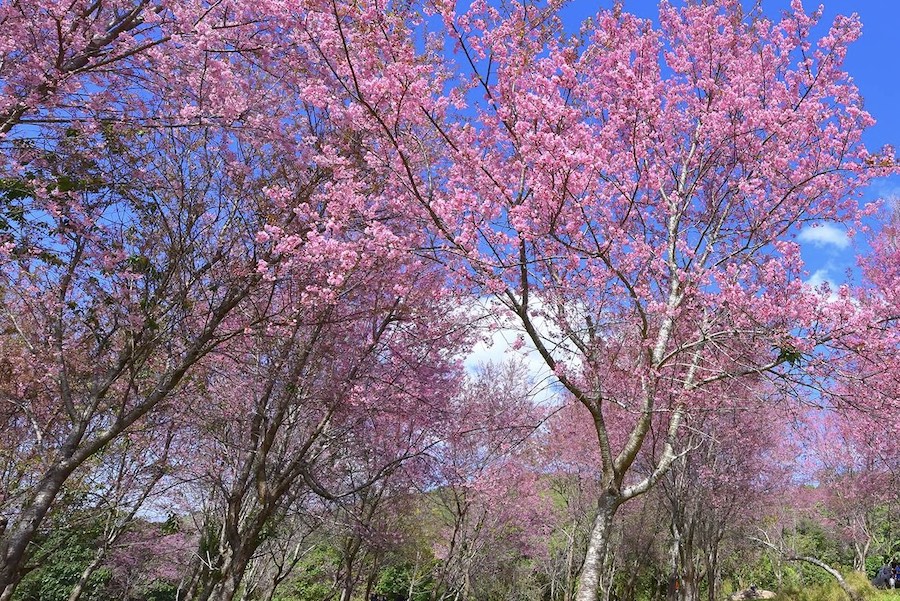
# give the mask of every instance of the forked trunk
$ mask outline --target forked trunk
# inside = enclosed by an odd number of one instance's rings
[[[246,547],[240,548],[230,559],[226,564],[220,581],[212,588],[211,593],[207,598],[211,601],[233,601],[239,589],[251,557],[256,547],[251,550]]]

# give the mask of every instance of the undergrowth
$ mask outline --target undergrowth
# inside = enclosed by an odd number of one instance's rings
[[[776,597],[774,601],[847,601],[847,596],[834,580],[825,584],[803,587],[793,587],[782,590]],[[854,572],[846,576],[846,580],[851,587],[857,591],[863,601],[900,601],[900,590],[889,591],[875,589],[863,573]]]

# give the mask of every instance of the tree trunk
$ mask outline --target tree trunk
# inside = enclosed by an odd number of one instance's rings
[[[718,561],[718,549],[709,551],[705,554],[706,570],[708,586],[708,601],[717,601],[718,597],[720,575]]]
[[[0,601],[11,601],[13,594],[15,590],[15,585],[11,585],[6,588],[0,594]]]
[[[415,563],[413,571],[410,577],[409,590],[408,588],[407,600],[412,601],[414,596],[415,588],[419,578],[419,571],[421,552],[417,550]],[[434,600],[436,588],[435,588],[430,596]]]
[[[871,539],[867,538],[863,544],[856,543],[854,544],[855,552],[855,557],[854,568],[856,571],[865,572],[866,568],[866,561],[871,543]]]
[[[695,559],[695,553],[691,534],[681,540],[679,560],[680,564],[677,573],[679,574],[680,582],[678,599],[681,601],[700,601],[700,588],[699,588],[701,577]]]
[[[210,593],[207,598],[211,601],[232,601],[236,595],[242,581],[251,557],[255,551],[256,545],[252,550],[243,545],[240,549],[235,550],[234,555],[226,562],[220,579],[211,589]]]
[[[622,591],[624,599],[634,599],[636,596],[637,581],[640,567],[639,562],[637,559],[629,563],[629,568],[627,571],[627,576]]]
[[[233,569],[228,572],[222,582],[217,593],[213,598],[217,601],[232,601],[236,594],[240,585],[245,568]]]
[[[590,536],[587,549],[578,584],[575,601],[597,601],[600,580],[611,531],[612,520],[620,502],[619,497],[605,492],[598,503],[598,512]]]
[[[682,601],[700,601],[700,580],[696,566],[689,556],[684,570],[682,579],[681,596]]]
[[[68,598],[68,601],[78,601],[83,593],[88,580],[101,564],[106,554],[106,547],[105,546],[99,549],[93,561],[85,568],[80,577],[79,580],[73,588]]]
[[[220,562],[217,558],[216,564],[203,566],[197,579],[188,590],[184,598],[191,601],[232,601],[238,590],[251,557],[257,548],[256,544],[251,548],[247,545],[242,545],[235,549],[228,549],[225,560]]]
[[[378,569],[379,557],[377,553],[373,556],[373,564],[369,575],[366,581],[366,585],[364,597],[364,601],[369,601],[378,575]]]
[[[345,548],[344,562],[345,572],[343,578],[343,583],[340,596],[340,601],[350,601],[352,595],[356,584],[356,577],[354,573],[354,563],[362,542],[359,538],[354,538],[349,540]]]
[[[566,568],[564,582],[564,593],[562,598],[566,601],[571,599],[573,592],[574,562],[577,525],[577,521],[573,519],[572,526],[572,531],[568,543],[566,563]]]
[[[74,469],[58,464],[50,468],[40,483],[32,500],[13,527],[6,530],[5,535],[0,541],[0,601],[9,601],[21,577],[21,569],[26,557],[26,551],[44,518],[55,500],[65,481]]]
[[[681,569],[682,564],[681,559],[683,552],[681,547],[682,537],[681,529],[677,517],[679,512],[673,511],[670,527],[672,538],[671,545],[669,551],[669,563],[670,575],[668,583],[666,597],[667,601],[681,601]]]
[[[613,559],[609,553],[605,553],[604,570],[604,575],[601,583],[602,601],[612,601],[613,597],[613,592],[616,570],[617,567]]]
[[[861,595],[850,586],[837,570],[833,568],[824,562],[816,558],[807,556],[791,556],[787,558],[794,561],[800,561],[812,564],[824,570],[832,576],[851,601],[862,601]]]

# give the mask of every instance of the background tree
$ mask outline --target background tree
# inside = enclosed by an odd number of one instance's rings
[[[9,465],[16,488],[3,507],[7,525],[0,538],[0,598],[9,598],[25,567],[31,542],[69,480],[84,463],[187,386],[196,393],[202,385],[191,373],[219,345],[282,315],[266,314],[283,270],[311,287],[299,292],[309,304],[334,302],[349,271],[374,247],[401,255],[412,243],[390,221],[401,213],[391,191],[377,184],[379,176],[359,154],[360,140],[352,134],[352,112],[327,85],[334,82],[316,65],[305,65],[291,54],[290,77],[275,76],[270,69],[291,45],[281,26],[309,7],[243,4],[71,3],[4,4],[4,56],[2,223],[2,345],[8,349],[3,393],[8,427],[30,437]],[[293,99],[306,98],[300,110]],[[12,43],[21,34],[22,46]]]

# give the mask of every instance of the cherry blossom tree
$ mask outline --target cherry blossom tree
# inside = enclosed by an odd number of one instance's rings
[[[853,569],[865,573],[867,558],[872,554],[883,557],[890,554],[890,507],[897,502],[897,469],[900,465],[897,454],[886,455],[870,434],[886,427],[880,419],[875,418],[873,424],[867,424],[865,415],[850,424],[833,419],[828,427],[823,427],[817,434],[816,456],[820,468],[814,473],[823,491],[820,521],[827,523],[853,552]]]
[[[284,327],[280,283],[293,277],[299,306],[333,307],[369,254],[384,261],[425,244],[382,174],[366,161],[362,136],[353,133],[353,111],[323,64],[284,50],[295,47],[284,27],[304,11],[322,12],[317,3],[295,7],[281,3],[54,2],[4,3],[0,66],[3,178],[0,182],[0,314],[5,376],[2,381],[4,436],[20,441],[7,465],[13,486],[3,500],[4,529],[0,537],[0,598],[8,599],[21,575],[33,539],[65,488],[84,463],[181,393],[196,394],[204,384],[193,371],[211,360],[210,352],[264,323]],[[397,305],[370,307],[390,330],[406,319],[403,287],[386,271],[380,284]],[[410,261],[394,261],[398,277],[417,270]],[[400,357],[379,351],[373,357],[387,366]],[[324,308],[313,321],[329,323]]]
[[[0,53],[0,134],[6,134],[23,123],[37,123],[60,119],[76,119],[102,104],[112,105],[117,91],[111,82],[125,83],[124,70],[130,67],[139,55],[169,39],[172,32],[160,26],[172,14],[164,15],[164,4],[140,0],[126,0],[110,3],[82,1],[68,3],[52,2],[9,2],[0,7],[0,22],[3,30]]]
[[[452,318],[451,298],[442,292],[440,275],[423,263],[406,262],[402,271],[397,266],[405,260],[400,251],[372,246],[352,259],[355,265],[343,271],[335,264],[333,274],[344,274],[343,282],[329,289],[330,299],[306,290],[318,283],[290,270],[278,279],[278,297],[265,297],[265,314],[277,316],[245,335],[239,336],[217,351],[208,370],[203,370],[206,390],[203,403],[191,419],[199,442],[196,478],[211,492],[209,516],[219,530],[211,565],[205,565],[187,596],[193,599],[231,600],[236,594],[246,569],[271,528],[290,515],[296,501],[310,490],[326,499],[351,505],[350,496],[361,495],[364,502],[377,498],[384,487],[374,485],[408,459],[424,452],[437,440],[433,425],[455,386],[455,356],[460,330]],[[360,540],[354,539],[354,552],[347,555],[345,598],[352,592],[354,556]],[[370,521],[379,503],[362,503]]]
[[[93,559],[83,570],[67,601],[78,601],[84,593],[91,576],[104,564],[109,556],[124,547],[132,546],[132,541],[125,542],[138,526],[137,516],[140,512],[153,511],[155,503],[166,496],[167,489],[173,485],[172,475],[180,470],[179,463],[186,457],[184,447],[187,443],[176,429],[175,421],[163,416],[158,424],[145,419],[139,431],[129,431],[117,439],[98,458],[97,464],[81,485],[87,495],[90,513],[101,525],[100,534],[97,538]]]
[[[882,224],[877,232],[867,231],[872,251],[859,259],[862,270],[862,284],[853,294],[851,307],[840,308],[841,324],[852,333],[837,337],[830,345],[832,350],[822,368],[821,388],[815,391],[819,408],[809,414],[810,447],[815,453],[813,478],[821,484],[824,497],[822,507],[832,528],[839,530],[844,541],[854,550],[854,569],[864,572],[869,554],[888,542],[883,522],[884,509],[896,503],[900,468],[900,449],[890,416],[895,415],[900,399],[896,387],[900,370],[898,355],[900,348],[897,303],[900,299],[900,271],[896,268],[900,255],[898,248],[897,208],[895,202],[883,208],[878,217]],[[829,305],[840,306],[849,292],[843,286]],[[851,325],[859,314],[865,315],[865,322],[856,328]]]
[[[529,437],[542,421],[543,411],[533,404],[528,373],[515,362],[497,365],[488,363],[466,383],[449,416],[446,439],[432,452],[434,463],[430,499],[438,519],[439,529],[434,539],[432,552],[437,560],[434,588],[445,598],[469,599],[486,593],[487,583],[478,577],[493,569],[499,571],[504,564],[513,565],[520,555],[538,556],[549,525],[547,501],[539,471],[530,456],[534,439]]]
[[[860,33],[856,17],[839,17],[818,41],[810,36],[821,15],[807,14],[797,0],[779,21],[743,9],[739,1],[727,0],[677,7],[662,2],[659,28],[617,8],[597,14],[574,40],[561,35],[555,4],[475,2],[469,10],[457,13],[454,2],[436,5],[456,54],[446,67],[422,77],[409,35],[393,23],[373,38],[364,9],[334,14],[330,37],[340,49],[332,64],[358,108],[362,124],[384,140],[378,150],[435,228],[441,259],[453,265],[465,285],[501,300],[562,385],[590,411],[602,460],[599,509],[582,571],[577,600],[594,600],[613,515],[622,504],[654,487],[680,454],[678,436],[686,410],[701,397],[714,397],[720,383],[793,371],[834,336],[839,312],[804,284],[798,245],[792,240],[801,227],[826,220],[852,224],[859,214],[858,195],[867,180],[893,166],[893,155],[870,155],[859,138],[872,122],[842,64],[847,47]],[[633,469],[657,415],[667,415],[667,442],[658,449],[653,471],[639,478]],[[633,415],[625,438],[613,441],[606,419],[619,406]]]
[[[6,199],[22,216],[6,234],[2,292],[3,346],[11,348],[3,388],[4,400],[12,409],[9,418],[25,436],[20,449],[40,459],[30,464],[28,481],[5,506],[10,525],[0,539],[0,596],[8,596],[17,581],[28,545],[68,479],[88,460],[166,400],[177,389],[187,371],[227,335],[222,322],[261,277],[253,276],[254,266],[241,239],[215,227],[207,211],[222,210],[218,217],[235,216],[235,207],[182,187],[186,180],[168,179],[167,169],[147,175],[137,187],[154,182],[154,192],[142,198],[135,188],[114,184],[115,163],[104,176],[103,158],[86,157],[73,145],[85,142],[76,134],[49,152],[24,147],[19,158],[28,164],[27,172],[8,191]]]
[[[789,427],[776,408],[764,402],[765,396],[773,391],[762,390],[728,408],[701,409],[694,415],[686,416],[685,446],[695,449],[677,460],[660,484],[670,523],[671,545],[670,556],[676,597],[681,600],[699,601],[703,582],[710,601],[720,598],[722,557],[727,540],[755,535],[754,524],[761,519],[768,507],[782,499],[781,488],[788,480],[796,450],[789,442],[791,438]]]
[[[599,469],[599,455],[592,438],[592,428],[584,413],[586,409],[580,404],[571,400],[548,420],[548,430],[540,449],[549,489],[557,500],[553,516],[555,537],[560,541],[556,544],[551,543],[546,571],[550,578],[550,595],[552,599],[570,599],[575,589],[575,583],[593,519],[597,496],[597,486],[601,477]]]
[[[131,529],[120,538],[118,546],[112,549],[105,564],[110,576],[110,580],[103,589],[103,594],[123,599],[138,599],[150,597],[154,590],[176,590],[180,579],[183,575],[183,567],[189,560],[195,539],[192,534],[180,530],[177,520],[172,519],[162,523],[152,523],[137,521]]]
[[[794,238],[801,228],[822,223],[865,224],[859,193],[871,178],[894,170],[892,150],[870,153],[860,141],[871,120],[842,60],[861,29],[856,17],[840,17],[817,39],[819,13],[807,14],[798,0],[777,20],[732,0],[660,4],[659,26],[615,8],[599,12],[574,38],[563,33],[559,1],[475,2],[463,10],[448,0],[384,5],[368,1],[40,0],[0,6],[0,392],[3,441],[0,544],[0,601],[11,598],[41,526],[94,458],[178,401],[196,407],[198,438],[210,452],[196,469],[220,488],[208,506],[224,575],[199,578],[190,594],[231,599],[266,528],[308,490],[331,499],[366,489],[386,466],[424,451],[430,399],[447,383],[449,341],[437,336],[458,291],[499,302],[561,389],[582,408],[579,435],[588,440],[596,508],[575,598],[595,601],[615,516],[624,504],[654,489],[693,447],[684,429],[699,410],[729,412],[747,393],[767,386],[856,421],[865,438],[891,450],[870,417],[896,408],[898,272],[896,236],[874,242],[861,287],[811,288]],[[509,455],[508,471],[477,463],[510,441],[449,441],[445,477],[479,511],[492,506],[521,520],[529,510],[496,490],[539,487],[523,457]],[[495,420],[474,401],[469,416]],[[370,438],[394,432],[392,445]]]

